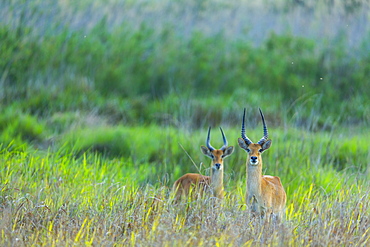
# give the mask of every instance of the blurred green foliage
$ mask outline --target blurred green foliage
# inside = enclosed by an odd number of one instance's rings
[[[56,143],[57,149],[65,143],[66,153],[81,154],[92,151],[109,157],[124,156],[136,163],[162,164],[161,169],[175,171],[176,176],[190,167],[178,168],[175,163],[184,164],[190,161],[178,144],[184,145],[184,150],[194,150],[194,143],[204,143],[204,135],[199,140],[197,131],[218,126],[235,130],[231,135],[234,141],[238,136],[242,109],[246,106],[248,118],[247,127],[251,129],[260,128],[257,107],[263,108],[269,126],[304,130],[333,132],[351,125],[366,126],[370,121],[370,109],[368,104],[370,67],[369,39],[364,39],[359,47],[349,47],[347,37],[339,37],[335,42],[317,44],[314,39],[299,37],[288,31],[283,34],[271,33],[260,45],[254,45],[242,35],[230,37],[226,29],[211,33],[207,33],[194,29],[188,32],[179,32],[174,25],[169,23],[159,28],[149,22],[141,22],[136,26],[127,21],[114,26],[110,15],[103,13],[88,22],[90,28],[78,28],[60,18],[74,16],[74,12],[66,14],[69,10],[87,9],[84,13],[89,13],[89,1],[63,6],[41,1],[22,1],[14,0],[4,4],[12,14],[5,18],[8,22],[0,22],[0,104],[3,110],[0,114],[0,142],[5,146],[19,146],[31,144],[44,144],[48,147]],[[341,146],[331,150],[331,154],[320,154],[324,162],[341,170],[353,166],[365,170],[367,145],[345,140]],[[204,1],[199,4],[193,0],[190,4],[199,19],[210,2]],[[305,150],[306,157],[296,163],[310,163],[309,156],[318,150]],[[47,24],[53,12],[60,12],[58,22]],[[241,168],[234,166],[233,170],[241,173]],[[145,8],[144,3],[138,3],[139,8]],[[285,167],[287,173],[291,173],[290,168]]]
[[[263,173],[279,176],[288,195],[287,213],[289,226],[278,236],[287,236],[289,243],[313,243],[318,234],[311,230],[322,228],[331,233],[333,242],[338,244],[340,233],[352,244],[365,239],[367,231],[358,231],[364,224],[359,215],[368,211],[365,204],[370,173],[369,138],[370,108],[368,104],[370,68],[370,33],[357,35],[362,28],[354,29],[357,37],[351,37],[350,31],[327,42],[308,36],[303,37],[290,30],[294,25],[260,36],[260,22],[269,22],[270,28],[281,15],[299,21],[322,16],[306,27],[320,26],[317,31],[320,35],[335,25],[322,25],[324,21],[336,21],[331,12],[353,25],[351,16],[359,13],[362,21],[369,20],[362,0],[350,1],[329,0],[321,1],[273,0],[245,1],[178,0],[174,1],[100,1],[0,0],[0,157],[2,165],[0,172],[4,224],[3,235],[18,243],[56,243],[55,235],[61,236],[60,243],[91,243],[99,235],[111,245],[115,239],[134,245],[136,237],[149,230],[149,240],[158,239],[157,230],[168,233],[157,221],[146,221],[153,211],[160,219],[164,214],[172,220],[164,221],[187,241],[195,236],[186,222],[166,209],[158,214],[153,200],[166,202],[167,188],[184,173],[192,172],[209,175],[211,160],[200,152],[200,146],[205,144],[208,126],[212,127],[211,144],[218,149],[223,143],[219,126],[225,131],[229,145],[235,146],[235,152],[225,160],[226,211],[216,217],[231,227],[210,225],[209,212],[204,210],[206,218],[198,217],[203,227],[205,221],[215,232],[215,239],[221,239],[219,229],[235,230],[225,216],[233,218],[238,226],[246,226],[232,210],[243,212],[247,154],[238,146],[242,109],[247,108],[247,136],[256,142],[262,135],[261,121],[257,108],[263,109],[273,144],[263,155]],[[253,228],[248,228],[260,243],[264,237]],[[251,242],[248,235],[236,233]],[[72,230],[63,233],[63,225]],[[212,245],[218,242],[207,236]],[[301,14],[306,15],[306,19],[296,18]],[[200,235],[199,226],[192,224]],[[241,18],[249,14],[255,18]],[[161,186],[159,195],[155,185]],[[131,227],[136,224],[138,232]],[[345,230],[337,231],[339,225]],[[315,242],[326,243],[317,238]],[[361,41],[353,43],[359,36]]]
[[[13,107],[11,108],[7,108],[0,116],[0,141],[5,147],[8,146],[8,148],[20,146],[27,146],[27,143],[38,143],[43,141],[46,136],[44,132],[45,132],[46,128],[44,124],[39,122],[37,118],[31,115],[22,113]]]
[[[66,136],[67,142],[73,146],[72,150],[76,150],[77,154],[81,154],[90,151],[100,153],[107,156],[114,156],[112,157],[121,156],[126,156],[126,157],[130,155],[130,141],[127,134],[124,130],[106,127],[104,127],[90,129],[88,128],[73,131],[72,133]]]
[[[308,101],[303,114],[303,118],[309,118],[310,110],[315,105],[318,114],[340,117],[341,122],[367,122],[369,110],[366,103],[370,90],[367,84],[370,72],[369,64],[370,58],[368,51],[356,57],[351,55],[352,51],[345,49],[346,43],[341,39],[335,47],[317,47],[313,40],[293,36],[272,34],[261,46],[256,47],[241,39],[228,39],[224,32],[207,36],[199,32],[190,33],[189,37],[180,36],[169,26],[160,31],[143,24],[136,30],[125,24],[110,31],[105,17],[87,33],[65,29],[57,33],[46,33],[40,36],[29,27],[20,25],[15,33],[14,28],[2,24],[0,28],[1,56],[0,66],[3,89],[1,100],[3,106],[11,105],[15,100],[20,101],[24,110],[43,116],[62,111],[84,110],[89,111],[97,108],[104,112],[110,111],[112,101],[117,107],[113,121],[124,119],[132,124],[138,120],[142,122],[151,122],[150,114],[143,114],[149,105],[152,112],[161,112],[161,108],[155,108],[156,101],[189,97],[203,99],[210,96],[219,97],[218,106],[221,112],[225,113],[223,102],[232,95],[239,95],[237,101],[246,106],[253,97],[260,97],[259,104],[265,108],[272,104],[279,107],[288,108],[300,98],[309,95],[320,99]],[[202,116],[206,113],[201,108],[193,114]]]

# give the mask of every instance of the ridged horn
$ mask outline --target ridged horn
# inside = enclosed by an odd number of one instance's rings
[[[248,145],[252,144],[252,141],[246,136],[245,131],[245,122],[246,108],[244,108],[244,111],[242,123],[241,136],[246,143]]]
[[[207,138],[206,143],[207,148],[211,151],[215,150],[216,149],[212,147],[210,143],[210,133],[211,127],[209,127],[208,134]]]
[[[223,145],[223,146],[219,149],[223,151],[228,147],[228,143],[223,131],[221,127],[220,128],[222,135],[224,144]]]
[[[258,144],[262,144],[268,140],[268,131],[265,121],[264,116],[260,108],[259,107],[260,114],[262,119],[263,125],[264,136],[259,140],[261,141],[258,141]]]

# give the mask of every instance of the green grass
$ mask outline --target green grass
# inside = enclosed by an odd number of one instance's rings
[[[220,3],[214,4],[214,10],[208,1],[179,1],[172,3],[165,1],[160,4],[155,2],[119,3],[111,0],[108,4],[96,3],[86,0],[78,4],[71,3],[55,5],[48,1],[32,1],[13,0],[3,2],[4,13],[0,27],[1,53],[0,67],[1,75],[0,82],[3,87],[0,102],[4,107],[16,107],[27,113],[45,118],[58,113],[80,111],[87,112],[96,111],[109,117],[109,121],[117,123],[124,121],[128,124],[163,122],[168,114],[175,115],[171,122],[183,121],[176,116],[180,110],[173,107],[197,98],[196,102],[190,104],[190,119],[186,119],[190,127],[199,127],[205,114],[212,114],[218,123],[223,123],[218,115],[239,114],[240,105],[259,106],[272,112],[284,112],[276,117],[296,117],[296,126],[306,126],[313,117],[317,118],[312,128],[326,127],[327,117],[342,124],[367,124],[369,120],[369,109],[366,96],[370,94],[367,79],[369,75],[368,30],[365,25],[363,32],[356,45],[351,45],[348,37],[353,37],[347,29],[336,27],[337,36],[319,41],[317,36],[305,37],[288,30],[276,32],[271,28],[257,46],[253,44],[254,37],[249,37],[247,32],[229,33],[229,27],[211,31],[204,30],[202,16],[216,15],[211,11],[217,11],[223,14],[239,8],[239,3],[234,2],[224,6]],[[185,20],[189,18],[199,24],[187,31],[177,27],[170,19],[163,18],[163,23],[154,26],[151,15],[142,13],[153,13],[164,16],[181,7],[188,9],[190,17],[180,15]],[[359,26],[362,22],[360,5],[341,4],[335,1],[333,13],[341,16],[342,10],[353,9],[347,18]],[[269,5],[267,18],[273,18],[278,12],[284,19],[295,13],[295,8],[288,9],[283,6],[290,1],[280,1],[273,5]],[[330,3],[308,5],[300,11],[306,13],[313,6],[318,15],[313,19],[321,24],[326,8]],[[241,19],[237,22],[241,29],[258,28],[256,24]],[[138,13],[133,20],[127,21],[113,11],[116,7],[129,16]],[[265,1],[258,1],[256,6],[242,6],[261,9]],[[320,27],[313,30],[321,34]],[[41,21],[54,25],[42,25]],[[216,108],[208,112],[210,105]]]
[[[198,150],[205,140],[205,131],[187,133],[172,129],[151,126],[147,127],[96,129],[94,133],[74,131],[75,137],[80,134],[83,143],[88,143],[94,136],[99,139],[98,131],[103,131],[108,139],[122,137],[118,133],[126,133],[130,138],[128,154],[122,153],[120,159],[97,151],[84,153],[78,156],[67,152],[69,146],[51,151],[9,151],[3,148],[0,155],[2,166],[0,171],[1,185],[1,243],[21,245],[110,245],[114,244],[133,245],[248,245],[326,245],[367,246],[370,240],[369,223],[368,154],[363,154],[356,157],[356,153],[348,153],[348,160],[354,159],[357,163],[338,171],[337,162],[342,162],[343,147],[351,146],[368,150],[367,134],[354,137],[352,133],[336,136],[333,145],[333,133],[314,133],[292,130],[269,129],[274,146],[263,155],[266,174],[280,176],[288,196],[285,222],[278,225],[261,224],[250,218],[245,210],[245,164],[246,154],[238,147],[233,155],[225,161],[225,183],[227,194],[223,204],[215,207],[209,198],[176,206],[171,203],[172,198],[169,188],[181,174],[197,170],[179,145],[181,144],[197,164],[204,162],[202,171],[206,174],[209,160]],[[230,144],[235,145],[239,130],[224,128]],[[217,146],[223,144],[218,130],[212,130],[212,145]],[[247,129],[248,136],[253,140],[260,136],[261,130]],[[357,142],[345,142],[351,135]],[[111,137],[109,132],[116,133]]]
[[[177,1],[43,1],[7,0],[0,3],[0,246],[223,246],[370,246],[370,207],[369,203],[370,151],[368,124],[370,120],[369,93],[369,28],[366,22],[368,6],[358,1],[268,1],[243,2]],[[254,142],[263,136],[258,107],[264,112],[273,146],[263,154],[264,174],[279,176],[287,193],[286,219],[275,226],[250,217],[245,204],[246,153],[237,146],[237,139],[240,135],[241,114],[245,106],[247,111],[247,134]],[[208,126],[212,127],[211,138],[213,147],[223,146],[218,126],[222,127],[235,152],[225,160],[225,199],[221,204],[209,197],[174,205],[170,189],[174,181],[186,172],[198,172],[209,176],[209,159],[200,152],[200,145],[204,145]]]

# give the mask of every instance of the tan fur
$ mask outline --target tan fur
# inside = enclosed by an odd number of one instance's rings
[[[263,218],[266,214],[269,217],[274,216],[281,218],[284,214],[286,202],[286,194],[279,177],[274,176],[262,175],[262,158],[261,153],[270,147],[271,143],[271,139],[262,144],[263,145],[252,143],[248,146],[242,138],[238,138],[238,142],[240,147],[248,152],[248,156],[246,164],[247,176],[247,187],[246,198],[247,204],[253,213],[260,214]],[[253,163],[252,157],[257,157],[257,164]]]
[[[182,198],[180,197],[182,196],[187,196],[193,189],[195,193],[198,189],[201,193],[204,191],[210,186],[211,182],[211,177],[209,176],[204,176],[200,174],[192,173],[187,173],[179,178],[174,184],[173,187],[173,191],[176,191],[176,199]]]
[[[223,174],[223,159],[232,153],[235,148],[231,146],[224,149],[226,150],[209,150],[206,146],[201,146],[202,152],[209,157],[212,158],[211,169],[211,176],[205,176],[200,174],[192,173],[188,173],[179,178],[173,185],[173,190],[176,194],[174,199],[177,200],[184,196],[188,196],[191,191],[193,191],[193,196],[202,195],[206,192],[211,192],[214,197],[221,199],[224,197]],[[220,169],[216,169],[216,164],[220,164]]]

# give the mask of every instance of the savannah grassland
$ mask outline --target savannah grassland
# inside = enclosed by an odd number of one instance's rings
[[[109,0],[105,1],[2,0],[0,6],[0,245],[7,246],[370,246],[370,240],[370,146],[369,142],[370,46],[369,5],[367,1],[315,1],[261,0],[248,3],[241,1],[178,0],[144,1]],[[225,182],[226,197],[222,203],[210,197],[174,205],[170,188],[176,179],[188,171],[209,174],[209,159],[201,154],[199,145],[204,145],[208,126],[212,126],[212,146],[221,147],[222,139],[218,127],[222,127],[231,145],[237,146],[243,107],[247,109],[247,134],[254,142],[262,138],[262,127],[257,107],[264,111],[273,145],[263,154],[264,174],[280,176],[287,193],[286,217],[282,223],[269,224],[250,217],[245,206],[245,152],[236,146],[234,154],[225,160]]]

